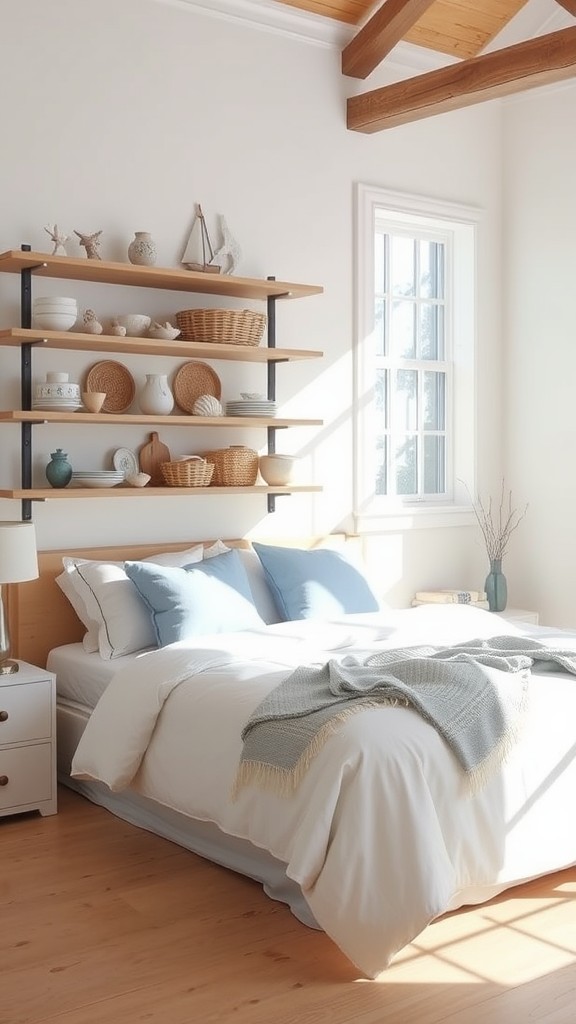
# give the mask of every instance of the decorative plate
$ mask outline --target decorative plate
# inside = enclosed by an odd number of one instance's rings
[[[137,475],[139,472],[139,464],[137,456],[135,452],[127,448],[118,448],[113,454],[113,463],[115,470],[122,472],[125,478]]]
[[[221,382],[215,371],[206,363],[199,361],[192,360],[183,364],[176,373],[173,383],[173,394],[178,405],[183,411],[192,414],[195,400],[203,395],[210,395],[220,400],[221,395]]]
[[[93,365],[88,372],[83,389],[85,391],[106,392],[106,397],[101,410],[107,413],[121,413],[126,411],[133,402],[135,395],[135,382],[129,371],[122,363],[111,360],[104,360]]]

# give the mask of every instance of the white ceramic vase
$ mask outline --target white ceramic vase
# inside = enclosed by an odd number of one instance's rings
[[[156,245],[149,232],[137,231],[134,238],[128,248],[128,256],[129,260],[132,264],[139,265],[151,266],[155,265],[157,257]]]
[[[166,374],[146,374],[146,382],[139,396],[139,403],[141,411],[147,415],[168,415],[172,410],[174,406],[174,399],[168,383]]]

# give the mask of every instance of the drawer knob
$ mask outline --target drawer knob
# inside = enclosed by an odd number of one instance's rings
[[[5,775],[1,775],[3,776],[0,776],[0,786],[5,786],[7,785],[9,781],[9,777]]]
[[[8,720],[9,716],[9,715],[8,711],[4,710],[0,711],[0,722],[4,722]]]

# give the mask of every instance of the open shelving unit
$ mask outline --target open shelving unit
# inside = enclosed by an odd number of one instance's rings
[[[89,488],[71,487],[59,489],[32,487],[32,427],[46,423],[107,425],[130,424],[200,427],[266,428],[269,454],[274,452],[276,430],[297,426],[322,426],[321,419],[269,417],[202,417],[174,414],[163,416],[32,410],[32,352],[38,347],[60,350],[230,360],[265,364],[267,369],[267,397],[273,401],[276,396],[276,367],[278,363],[322,358],[322,351],[276,347],[276,301],[322,294],[322,287],[267,279],[255,279],[190,271],[177,268],[144,267],[92,259],[50,255],[31,251],[28,245],[19,249],[0,253],[0,273],[19,274],[21,284],[21,325],[0,330],[0,347],[19,347],[21,352],[21,408],[0,411],[0,423],[21,424],[21,485],[17,487],[0,490],[0,497],[22,500],[22,519],[31,519],[31,501],[107,498],[134,498],[207,494],[264,494],[268,496],[268,510],[273,512],[275,496],[301,492],[318,492],[322,487],[315,485],[232,487],[203,487]],[[260,346],[174,341],[69,332],[46,331],[32,327],[32,281],[45,277],[113,285],[150,288],[263,301],[267,304],[267,345]]]

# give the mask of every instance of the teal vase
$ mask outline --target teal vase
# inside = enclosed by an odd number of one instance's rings
[[[68,461],[68,456],[62,449],[58,449],[51,454],[51,461],[47,464],[45,472],[48,482],[54,488],[64,488],[69,484],[72,477],[72,467]]]
[[[505,610],[507,602],[507,583],[505,575],[502,572],[502,563],[501,559],[493,559],[490,563],[490,570],[485,582],[485,589],[490,612],[501,612]]]

